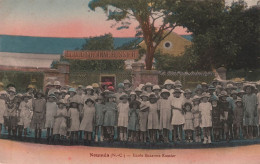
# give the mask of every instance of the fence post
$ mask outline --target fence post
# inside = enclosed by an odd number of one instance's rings
[[[151,82],[153,84],[158,84],[158,79],[159,71],[155,70],[144,70],[144,64],[142,63],[133,63],[132,66],[132,82],[134,87],[136,87],[140,84],[145,84],[147,82]]]

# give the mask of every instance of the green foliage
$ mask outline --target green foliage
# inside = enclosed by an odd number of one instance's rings
[[[145,63],[146,61],[146,69],[150,70],[152,67],[152,63],[154,56],[155,50],[162,40],[170,34],[176,26],[176,23],[174,19],[172,19],[173,12],[169,9],[173,6],[179,1],[177,0],[129,0],[125,1],[119,0],[90,0],[89,7],[93,10],[99,7],[103,9],[108,16],[108,20],[115,20],[119,25],[118,30],[125,29],[129,28],[130,22],[132,20],[136,20],[138,23],[138,27],[136,27],[136,36],[143,36],[147,49],[146,58]]]
[[[124,60],[71,60],[65,59],[62,57],[61,56],[61,61],[66,61],[70,63],[70,70],[73,72],[80,71],[84,71],[88,70],[90,71],[115,70],[123,70],[124,68]],[[86,39],[86,43],[82,46],[81,50],[114,50],[114,41],[112,35],[113,34],[106,34],[98,37],[94,37],[87,40]]]
[[[177,7],[173,6],[172,10],[176,11],[175,17],[177,23],[187,27],[189,31],[193,33],[193,44],[190,51],[193,55],[198,57],[194,67],[203,70],[210,70],[217,67],[224,66],[230,69],[234,69],[241,68],[250,69],[258,67],[257,58],[259,55],[260,42],[259,38],[260,34],[260,7],[246,8],[246,4],[242,0],[236,3],[233,3],[231,7],[226,8],[220,0],[218,1],[204,1],[194,2],[180,1]]]

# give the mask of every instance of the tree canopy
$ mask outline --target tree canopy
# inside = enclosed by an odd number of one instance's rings
[[[178,2],[178,0],[129,0],[125,1],[119,0],[93,0],[89,2],[89,7],[93,10],[99,7],[103,9],[105,13],[107,13],[108,20],[114,20],[120,24],[116,29],[127,29],[131,23],[131,21],[136,20],[138,23],[138,27],[136,27],[136,32],[137,36],[142,36],[147,47],[146,52],[146,59],[145,57],[146,69],[152,69],[152,64],[155,53],[157,47],[163,39],[169,35],[177,25],[172,17],[173,13],[170,9],[170,6],[176,5],[174,4]]]

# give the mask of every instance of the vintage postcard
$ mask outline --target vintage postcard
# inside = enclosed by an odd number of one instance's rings
[[[233,164],[260,164],[260,8],[260,0],[86,0],[0,0],[0,164],[61,163],[65,164],[98,163],[148,163],[205,164],[226,163]]]

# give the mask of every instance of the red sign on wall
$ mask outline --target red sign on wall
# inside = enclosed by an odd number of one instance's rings
[[[136,59],[139,57],[139,53],[138,50],[100,50],[96,51],[84,50],[76,50],[72,51],[66,50],[63,54],[66,59],[83,60],[121,60]]]

